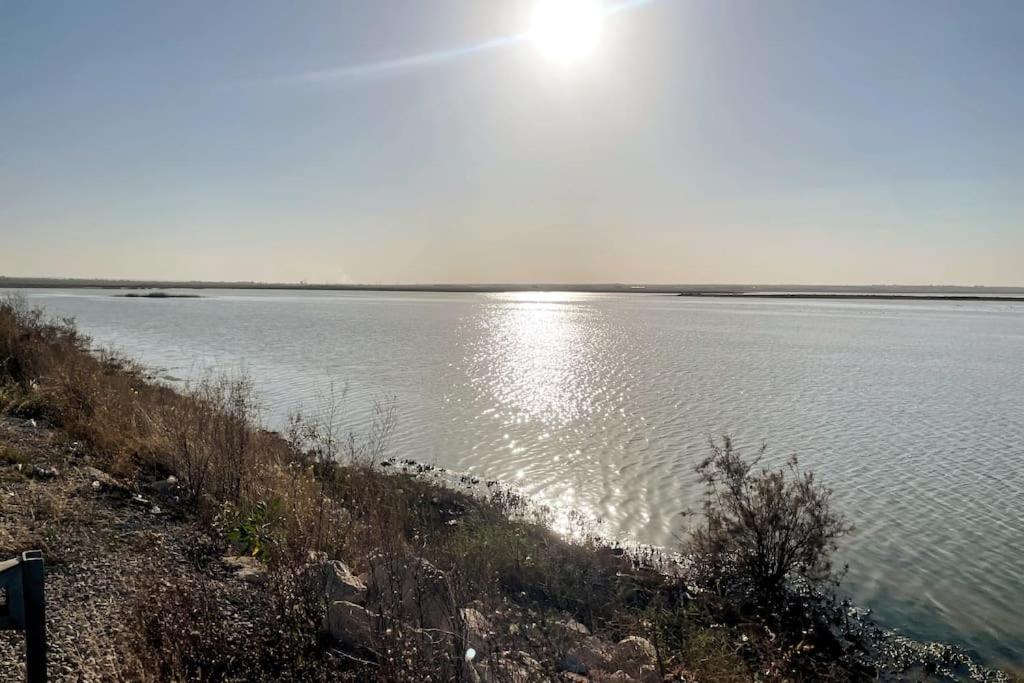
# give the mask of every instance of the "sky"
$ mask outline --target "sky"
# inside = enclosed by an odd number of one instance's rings
[[[0,0],[0,275],[356,283],[672,283],[965,284],[1024,286],[1024,3],[1017,0],[813,0],[647,0],[605,14],[591,54],[561,61],[524,39],[539,0],[125,1],[67,2]]]

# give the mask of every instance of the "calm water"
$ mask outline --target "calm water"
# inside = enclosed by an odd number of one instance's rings
[[[997,303],[697,300],[658,295],[528,294],[303,293],[206,291],[201,299],[124,299],[108,291],[39,290],[28,295],[55,313],[73,316],[101,345],[111,345],[178,379],[195,377],[208,368],[247,370],[259,385],[268,424],[278,426],[299,403],[312,410],[332,382],[348,384],[347,404],[356,420],[376,398],[396,396],[400,421],[391,453],[513,483],[542,500],[578,508],[604,520],[612,531],[646,543],[673,545],[682,528],[681,511],[696,504],[700,490],[692,468],[706,453],[708,435],[728,432],[745,445],[767,441],[774,458],[796,453],[836,490],[838,503],[859,527],[843,553],[851,567],[845,587],[860,604],[873,608],[879,621],[910,636],[961,643],[992,663],[1024,663],[1024,304]]]

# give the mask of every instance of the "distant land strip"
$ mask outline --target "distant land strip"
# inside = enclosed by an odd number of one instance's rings
[[[1024,302],[1024,287],[951,286],[947,285],[805,285],[783,284],[634,284],[612,283],[574,284],[561,283],[403,284],[280,283],[245,281],[220,282],[214,281],[178,281],[19,277],[0,277],[0,289],[58,288],[93,289],[183,290],[227,289],[236,290],[337,291],[426,292],[454,292],[477,293],[551,291],[594,293],[634,293],[667,294],[695,297],[766,298],[775,299],[849,299],[987,301]]]
[[[1024,295],[1012,296],[948,294],[880,293],[876,294],[868,293],[785,292],[767,293],[756,292],[752,293],[738,292],[680,292],[678,296],[699,298],[700,297],[758,299],[799,299],[884,300],[894,301],[898,300],[975,301],[996,301],[1019,302],[1024,303]]]

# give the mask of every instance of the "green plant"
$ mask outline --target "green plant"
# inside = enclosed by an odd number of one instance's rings
[[[269,501],[259,501],[246,512],[238,516],[235,523],[229,530],[227,535],[230,542],[239,547],[245,552],[263,562],[269,562],[271,550],[278,542],[274,535],[273,528],[280,514],[281,506],[280,500],[275,498]]]

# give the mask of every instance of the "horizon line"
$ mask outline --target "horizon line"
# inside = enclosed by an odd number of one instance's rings
[[[870,283],[722,282],[562,282],[413,282],[375,283],[244,280],[225,280],[88,277],[37,276],[12,276],[0,275],[0,283],[6,287],[41,287],[52,286],[115,288],[119,286],[131,288],[225,288],[371,290],[506,291],[538,290],[557,291],[593,291],[599,288],[611,288],[611,292],[630,291],[674,292],[699,290],[718,291],[733,289],[752,291],[783,288],[801,291],[817,289],[826,290],[874,289],[879,290],[996,290],[1024,292],[1024,285]]]

